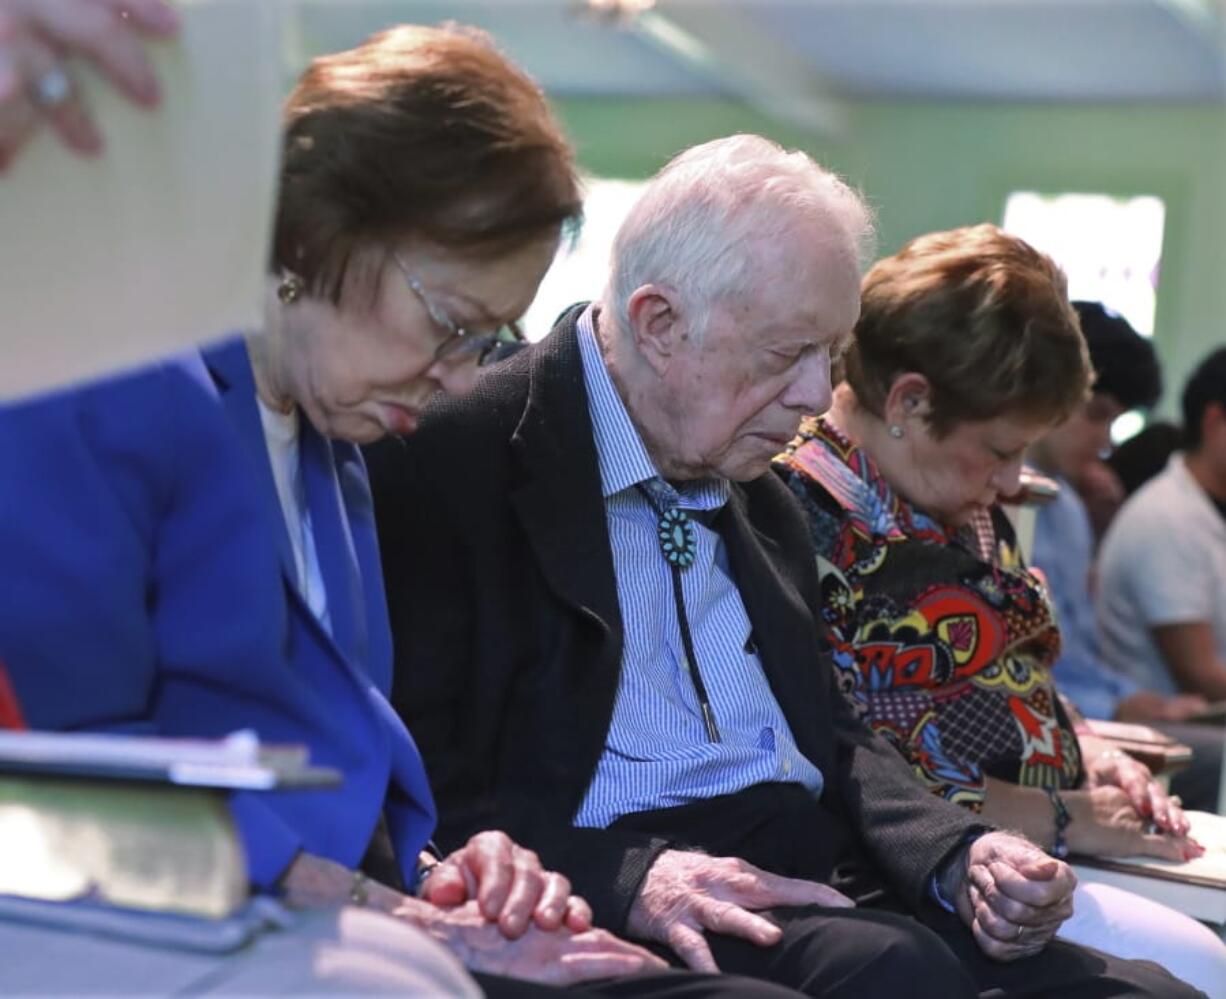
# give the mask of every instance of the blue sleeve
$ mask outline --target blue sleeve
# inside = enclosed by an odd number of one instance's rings
[[[197,357],[163,363],[126,375],[0,409],[0,551],[5,552],[0,582],[0,654],[31,728],[182,735],[159,724],[157,704],[167,673],[183,669],[183,662],[167,661],[166,634],[177,626],[167,605],[173,599],[164,574],[188,572],[205,587],[213,585],[203,553],[209,542],[207,529],[192,534],[179,526],[187,492],[200,500],[201,476],[220,474],[235,443],[223,418],[214,418],[212,408],[221,406]],[[233,795],[231,811],[243,844],[252,882],[263,889],[273,885],[301,847],[301,840],[254,792]],[[200,502],[234,529],[245,508],[210,497]]]
[[[1032,562],[1045,574],[1061,634],[1062,650],[1053,670],[1053,676],[1059,690],[1067,696],[1087,718],[1112,719],[1120,701],[1139,690],[1138,685],[1106,665],[1099,652],[1096,619],[1089,592],[1089,525],[1078,522],[1085,514],[1071,496],[1042,509],[1037,518]]]

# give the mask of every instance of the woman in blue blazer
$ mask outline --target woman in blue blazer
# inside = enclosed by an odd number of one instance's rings
[[[213,737],[248,727],[266,741],[307,744],[313,761],[342,771],[339,791],[233,795],[232,808],[255,887],[306,905],[363,903],[398,915],[446,943],[471,969],[558,982],[657,968],[655,957],[590,926],[590,912],[565,881],[500,833],[482,833],[436,867],[419,900],[407,890],[419,882],[435,813],[422,761],[408,732],[388,703],[392,655],[369,490],[358,444],[412,430],[434,392],[466,392],[486,351],[516,328],[580,203],[571,154],[537,88],[479,37],[449,29],[399,28],[312,64],[287,102],[283,163],[264,327],[133,374],[2,411],[0,448],[8,469],[0,489],[0,650],[31,728]],[[359,873],[364,856],[389,838],[395,862],[383,884]]]

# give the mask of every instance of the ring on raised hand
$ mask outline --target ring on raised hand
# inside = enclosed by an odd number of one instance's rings
[[[1015,943],[1019,942],[1024,930],[1023,926],[1019,925],[1013,941]]]
[[[30,99],[41,110],[52,110],[63,104],[71,97],[73,86],[71,79],[63,66],[54,65],[34,80],[30,88]]]

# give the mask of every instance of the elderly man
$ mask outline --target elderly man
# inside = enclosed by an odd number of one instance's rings
[[[870,227],[855,193],[809,159],[749,135],[698,146],[674,160],[650,185],[617,236],[608,291],[599,305],[569,310],[544,342],[490,371],[469,401],[437,408],[411,443],[371,453],[384,559],[399,656],[396,697],[429,760],[450,840],[479,825],[502,824],[572,878],[603,924],[665,947],[690,967],[754,975],[815,995],[970,996],[989,989],[1020,995],[1180,995],[1183,988],[1154,966],[1130,965],[1050,940],[1070,911],[1068,866],[924,793],[894,751],[858,724],[836,688],[814,626],[818,587],[802,516],[767,467],[806,415],[829,404],[831,359],[858,316],[858,249]]]

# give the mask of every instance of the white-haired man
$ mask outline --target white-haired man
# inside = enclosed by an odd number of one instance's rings
[[[1068,866],[922,791],[895,751],[860,725],[836,688],[815,627],[818,585],[802,516],[781,484],[765,473],[804,415],[827,408],[832,357],[859,313],[858,251],[871,229],[864,205],[850,189],[807,157],[749,135],[694,148],[673,161],[649,186],[616,237],[608,291],[599,305],[570,309],[543,343],[490,370],[469,400],[437,408],[409,445],[371,453],[398,660],[397,708],[407,715],[427,757],[451,838],[484,823],[505,826],[572,878],[603,924],[665,947],[690,967],[755,975],[813,995],[971,996],[990,988],[1017,995],[1180,995],[1183,988],[1163,972],[1049,941],[1071,910]]]

